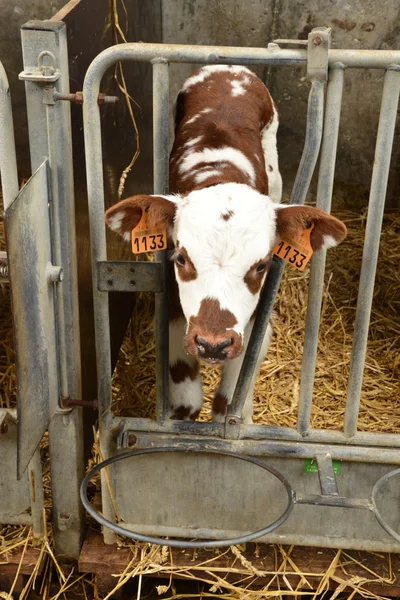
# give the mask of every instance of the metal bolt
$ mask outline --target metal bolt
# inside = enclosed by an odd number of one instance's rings
[[[135,445],[137,441],[137,438],[135,434],[129,432],[127,442],[128,447],[131,447]]]
[[[119,98],[116,96],[109,96],[103,93],[99,93],[98,98],[98,104],[106,104],[110,103],[111,104],[115,104],[119,102]]]
[[[51,263],[48,263],[46,267],[46,278],[48,283],[55,282],[61,282],[63,279],[63,267],[59,266],[52,265]]]
[[[232,418],[229,420],[229,424],[232,425],[236,425],[237,423],[236,419]]]
[[[53,96],[54,100],[59,101],[59,100],[73,102],[77,104],[82,105],[84,100],[82,91],[78,91],[74,93],[65,93],[65,94],[54,91]],[[119,102],[119,98],[116,96],[109,96],[103,93],[99,93],[98,98],[98,104],[115,104]]]
[[[313,40],[313,44],[318,46],[319,45],[322,43],[322,39],[318,34]]]
[[[97,400],[91,400],[73,399],[68,396],[66,397],[60,396],[60,404],[61,408],[67,409],[75,407],[94,408],[92,409],[97,410],[98,406]]]
[[[3,422],[0,427],[0,434],[6,434],[8,431],[8,423],[4,422]]]

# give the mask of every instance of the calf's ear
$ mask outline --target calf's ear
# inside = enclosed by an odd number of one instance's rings
[[[119,202],[107,210],[105,214],[105,222],[111,229],[123,237],[126,241],[130,241],[131,232],[138,224],[142,216],[143,211],[147,211],[148,226],[152,229],[156,228],[167,229],[167,233],[171,231],[175,213],[177,199],[173,196],[141,195],[136,195]]]
[[[286,237],[297,237],[312,224],[314,225],[310,238],[311,245],[314,251],[326,249],[333,247],[337,245],[344,240],[347,234],[347,228],[340,220],[315,207],[295,205],[289,206],[277,206],[277,236],[281,239],[286,239]]]

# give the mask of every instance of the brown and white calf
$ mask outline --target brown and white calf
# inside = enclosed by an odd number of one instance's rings
[[[147,210],[149,224],[154,227],[162,225],[168,229],[172,255],[170,273],[170,388],[171,418],[196,419],[202,406],[202,385],[199,373],[199,360],[223,364],[222,380],[213,404],[213,421],[223,422],[227,406],[231,401],[251,329],[254,315],[275,245],[280,238],[296,235],[314,222],[310,240],[314,250],[326,249],[342,241],[346,234],[346,228],[340,221],[315,208],[303,206],[280,206],[282,183],[279,171],[276,138],[278,123],[277,109],[266,87],[250,70],[243,66],[204,66],[185,81],[177,100],[175,140],[170,159],[170,196],[140,195],[121,201],[106,212],[106,223],[129,242],[131,230],[139,223],[143,210]],[[245,403],[243,418],[245,423],[252,423],[254,380]],[[272,333],[270,324],[266,331],[259,362],[264,358]]]

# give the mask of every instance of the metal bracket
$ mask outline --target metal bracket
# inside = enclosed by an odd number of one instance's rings
[[[241,417],[237,415],[233,414],[227,414],[225,420],[224,437],[228,439],[239,439],[240,432],[240,428],[242,421]]]
[[[328,53],[330,48],[331,38],[331,28],[317,27],[312,30],[308,36],[307,59],[307,75],[310,80],[317,79],[324,81],[326,81],[328,76]]]
[[[40,83],[49,83],[56,82],[60,76],[60,71],[56,67],[56,59],[53,53],[45,50],[40,53],[38,57],[38,63],[36,67],[26,69],[19,74],[19,79],[25,81],[30,81]],[[44,57],[48,57],[50,64],[44,64]]]
[[[319,480],[320,482],[321,492],[323,496],[338,496],[339,494],[335,473],[333,467],[332,459],[331,454],[328,453],[324,454],[317,454],[316,459],[317,463]]]
[[[142,261],[138,262],[130,261],[97,261],[97,290],[106,292],[117,291],[141,292],[146,291],[159,293],[163,291],[162,264],[158,262],[150,262]]]

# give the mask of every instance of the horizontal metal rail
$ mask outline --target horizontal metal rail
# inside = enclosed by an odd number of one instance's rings
[[[134,449],[141,449],[154,447],[187,449],[195,451],[208,450],[226,452],[236,452],[244,455],[275,458],[316,459],[317,455],[329,454],[332,460],[377,464],[400,465],[400,453],[398,448],[391,448],[372,446],[345,445],[326,442],[320,443],[313,441],[306,442],[293,440],[289,443],[287,441],[270,439],[266,440],[252,439],[227,440],[218,437],[212,438],[206,428],[203,429],[203,435],[199,435],[199,429],[184,434],[176,431],[174,435],[167,435],[161,427],[159,433],[140,432],[138,429],[127,432],[126,435],[121,436],[123,448],[133,447],[128,442],[133,433],[135,440]]]
[[[295,428],[263,425],[240,425],[239,440],[248,441],[254,440],[265,443],[269,440],[275,440],[284,442],[319,443],[323,444],[342,445],[349,448],[348,452],[352,453],[352,446],[372,446],[382,448],[400,448],[400,438],[399,434],[359,432],[350,439],[341,431],[330,430],[310,429],[305,439]],[[209,436],[211,438],[223,437],[223,425],[209,422],[175,421],[170,420],[161,426],[152,419],[127,417],[113,417],[110,423],[113,431],[118,431],[121,437],[126,432],[137,431],[153,433],[163,433],[168,434]]]
[[[119,44],[105,50],[96,57],[89,68],[88,72],[100,68],[104,71],[120,60],[150,61],[156,58],[163,57],[167,62],[182,63],[201,63],[246,64],[253,65],[260,64],[272,66],[294,66],[307,63],[307,51],[303,49],[281,49],[278,44],[272,43],[266,48],[253,48],[212,46],[139,43]],[[339,62],[347,68],[369,68],[386,69],[389,65],[400,63],[400,50],[363,50],[329,49],[329,68]]]

